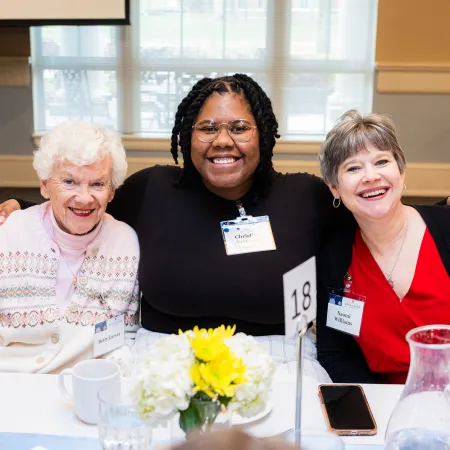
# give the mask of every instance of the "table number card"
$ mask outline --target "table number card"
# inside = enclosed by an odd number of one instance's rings
[[[317,299],[316,276],[316,260],[314,256],[283,275],[284,300],[285,314],[285,335],[288,337],[294,337],[299,331],[297,328],[302,316],[304,316],[307,324],[315,320],[317,313]]]

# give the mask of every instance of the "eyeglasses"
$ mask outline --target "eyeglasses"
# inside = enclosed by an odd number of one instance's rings
[[[247,120],[243,119],[236,119],[228,123],[225,122],[218,124],[213,120],[202,120],[198,122],[192,127],[196,132],[200,141],[207,143],[211,143],[218,137],[221,126],[226,125],[228,133],[235,143],[246,143],[251,139],[254,131],[257,127]]]

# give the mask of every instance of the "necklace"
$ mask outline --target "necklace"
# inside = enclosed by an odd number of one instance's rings
[[[58,245],[60,249],[60,255],[61,257],[64,261],[67,267],[73,278],[72,283],[73,286],[76,290],[78,283],[78,279],[77,274],[78,276],[78,271],[75,273],[73,272],[69,263],[66,258],[65,258],[61,249],[61,245],[55,240],[55,241]]]
[[[392,275],[394,271],[396,266],[404,244],[408,230],[408,214],[407,214],[405,222],[406,222],[405,231],[403,238],[393,266],[390,272],[385,272],[381,266],[380,264],[379,266],[381,271],[382,271],[391,287],[394,288],[394,281],[392,277]],[[363,235],[361,233],[361,235],[366,243],[367,245],[367,242]]]
[[[70,266],[70,265],[64,256],[63,256],[61,252],[60,254],[64,261],[71,274],[73,278],[73,279],[72,283],[74,288],[76,289],[77,287],[78,282],[77,275],[78,272],[76,273],[73,272]]]

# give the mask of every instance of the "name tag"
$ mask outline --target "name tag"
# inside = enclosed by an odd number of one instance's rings
[[[125,341],[125,327],[124,316],[123,314],[104,321],[96,323],[94,331],[94,352],[93,356],[96,357],[101,356],[123,345]]]
[[[260,216],[256,217],[248,216],[237,218],[232,221],[224,221],[220,223],[226,251],[227,255],[232,255],[274,250],[276,247],[270,223],[269,216]]]
[[[326,326],[359,337],[364,307],[365,305],[365,298],[361,296],[354,296],[355,298],[350,297],[351,294],[347,293],[345,295],[332,291],[328,295],[329,300],[328,305]]]

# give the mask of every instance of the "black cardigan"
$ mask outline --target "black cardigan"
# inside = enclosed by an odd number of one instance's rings
[[[333,382],[370,383],[381,383],[386,380],[384,375],[370,371],[368,367],[362,351],[353,336],[338,331],[326,326],[326,319],[328,303],[328,287],[343,289],[343,280],[351,262],[352,248],[355,237],[356,228],[350,229],[336,233],[330,238],[327,244],[323,246],[324,250],[320,272],[318,287],[317,345],[318,359],[322,366],[327,370]],[[433,238],[446,270],[450,277],[450,208],[433,205],[413,206],[420,214],[425,222]]]

